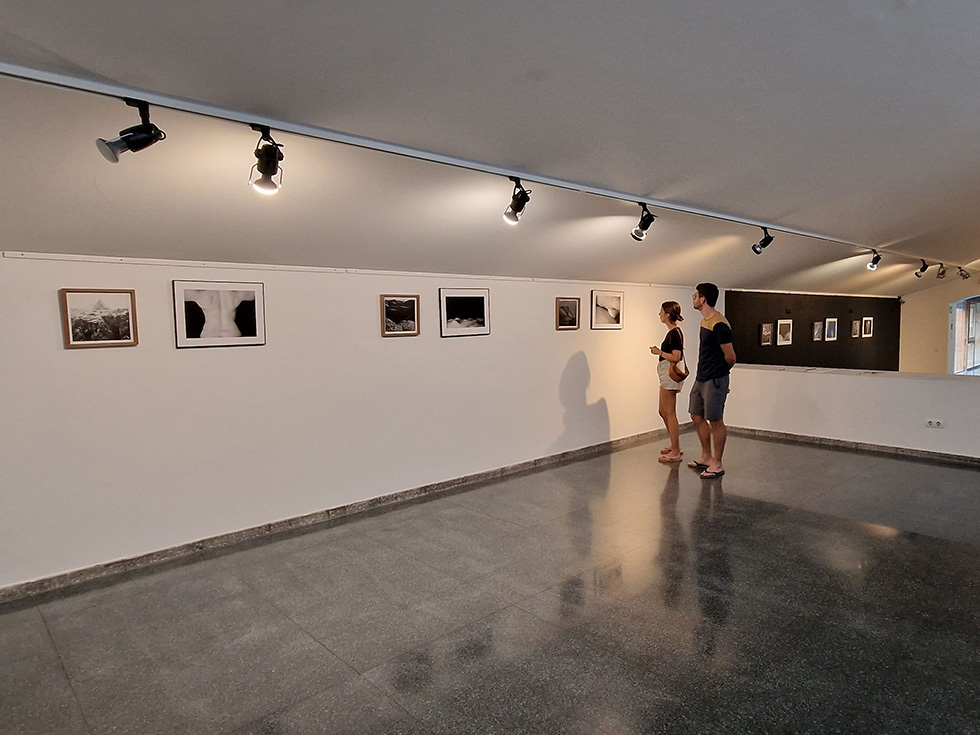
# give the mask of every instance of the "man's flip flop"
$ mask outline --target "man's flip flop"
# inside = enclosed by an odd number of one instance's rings
[[[703,479],[716,479],[721,477],[725,475],[725,470],[713,471],[706,471],[708,470],[701,472],[699,476]]]
[[[701,470],[703,471],[708,469],[708,465],[701,463],[697,461],[692,461],[688,463],[688,467],[694,469]]]

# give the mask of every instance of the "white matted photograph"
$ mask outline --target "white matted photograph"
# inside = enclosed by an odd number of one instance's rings
[[[621,330],[623,326],[624,292],[618,291],[592,290],[591,328],[595,330]]]
[[[452,337],[490,334],[489,289],[481,288],[464,288],[458,289],[442,288],[438,290],[440,295],[441,337]]]
[[[824,332],[824,341],[837,341],[837,332],[838,318],[826,318]]]
[[[416,336],[420,334],[419,319],[419,295],[380,295],[381,313],[381,328],[383,337]]]
[[[556,330],[562,331],[567,330],[579,330],[580,298],[572,297],[556,297]]]
[[[66,349],[83,348],[136,346],[138,342],[135,301],[135,291],[118,289],[90,290],[89,289],[59,289],[61,308],[64,343]]]
[[[868,338],[873,336],[873,329],[874,317],[867,316],[862,318],[862,327],[861,334],[862,338]]]
[[[264,284],[251,282],[179,281],[173,280],[176,347],[184,348],[264,345],[266,341],[264,298]]]
[[[784,345],[791,345],[793,337],[793,320],[777,320],[776,342],[777,346]]]

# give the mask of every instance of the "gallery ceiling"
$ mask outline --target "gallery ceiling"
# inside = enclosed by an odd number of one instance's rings
[[[372,0],[356,4],[230,2],[103,2],[97,8],[63,0],[6,0],[0,7],[0,128],[7,145],[0,191],[4,250],[525,277],[686,284],[712,279],[724,287],[898,296],[941,284],[934,264],[922,279],[912,276],[920,258],[980,273],[980,7],[964,0],[874,0],[725,3],[570,2],[537,6],[503,0],[494,4]],[[168,139],[110,165],[93,144],[139,122],[137,111],[111,95],[145,98]],[[245,122],[268,122],[284,152],[282,193],[260,198],[246,184],[258,136]],[[512,194],[507,174],[520,174],[533,195],[520,225],[509,228],[500,217]],[[658,218],[642,243],[628,237],[640,213],[636,201],[649,201]],[[763,223],[774,228],[775,241],[759,257],[750,251]],[[866,270],[872,247],[884,255],[880,269]]]

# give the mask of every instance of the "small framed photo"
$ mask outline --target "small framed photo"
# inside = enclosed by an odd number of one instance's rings
[[[828,318],[825,320],[824,335],[824,341],[837,341],[837,326],[838,322],[837,318]]]
[[[592,330],[622,330],[623,324],[624,292],[618,291],[592,290],[591,326]]]
[[[777,346],[788,345],[792,345],[793,333],[793,320],[777,320],[776,342]]]
[[[579,330],[580,298],[570,297],[556,297],[556,330],[562,331],[567,330]]]
[[[265,345],[266,341],[264,303],[264,284],[248,282],[178,281],[173,282],[176,348],[243,346]]]
[[[764,323],[760,325],[760,346],[771,346],[773,343],[773,331],[774,323]]]
[[[382,337],[416,336],[420,334],[419,319],[419,295],[380,295],[381,319],[381,331]]]
[[[859,338],[861,334],[861,320],[852,320],[851,325],[851,338]]]
[[[490,334],[489,289],[472,288],[452,289],[440,289],[441,337],[450,337],[482,335]]]
[[[81,289],[59,289],[60,296],[64,343],[66,349],[83,348],[137,346],[138,340],[135,299],[135,291],[118,289],[93,290]]]
[[[868,338],[873,336],[873,324],[874,320],[873,317],[867,316],[862,318],[861,322],[862,326],[861,334],[862,338]]]
[[[815,321],[812,325],[812,341],[823,341],[823,321]]]

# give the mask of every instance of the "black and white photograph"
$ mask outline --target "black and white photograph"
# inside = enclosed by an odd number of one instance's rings
[[[793,334],[793,320],[777,320],[777,325],[776,342],[777,346],[790,345],[792,344]]]
[[[173,281],[176,342],[177,348],[186,348],[265,345],[266,340],[264,298],[264,284],[251,282]]]
[[[822,341],[823,337],[823,321],[815,321],[812,325],[812,341]]]
[[[556,329],[560,331],[567,330],[575,330],[579,329],[580,298],[570,297],[556,297]]]
[[[440,289],[441,337],[450,337],[482,335],[490,335],[489,289],[473,288],[451,289]]]
[[[773,323],[764,323],[760,325],[760,346],[771,346],[773,343]]]
[[[382,337],[416,336],[420,334],[419,319],[419,295],[380,295]]]
[[[869,338],[873,336],[873,328],[874,318],[870,316],[862,317],[862,327],[861,334],[862,338]]]
[[[860,338],[861,334],[861,320],[852,320],[851,327],[851,338]]]
[[[837,341],[837,332],[838,318],[826,318],[824,332],[824,341]]]
[[[623,324],[624,292],[618,291],[592,290],[591,328],[595,330],[622,330]]]
[[[134,290],[113,289],[99,290],[73,289],[59,289],[65,348],[121,347],[138,345],[138,338]]]

